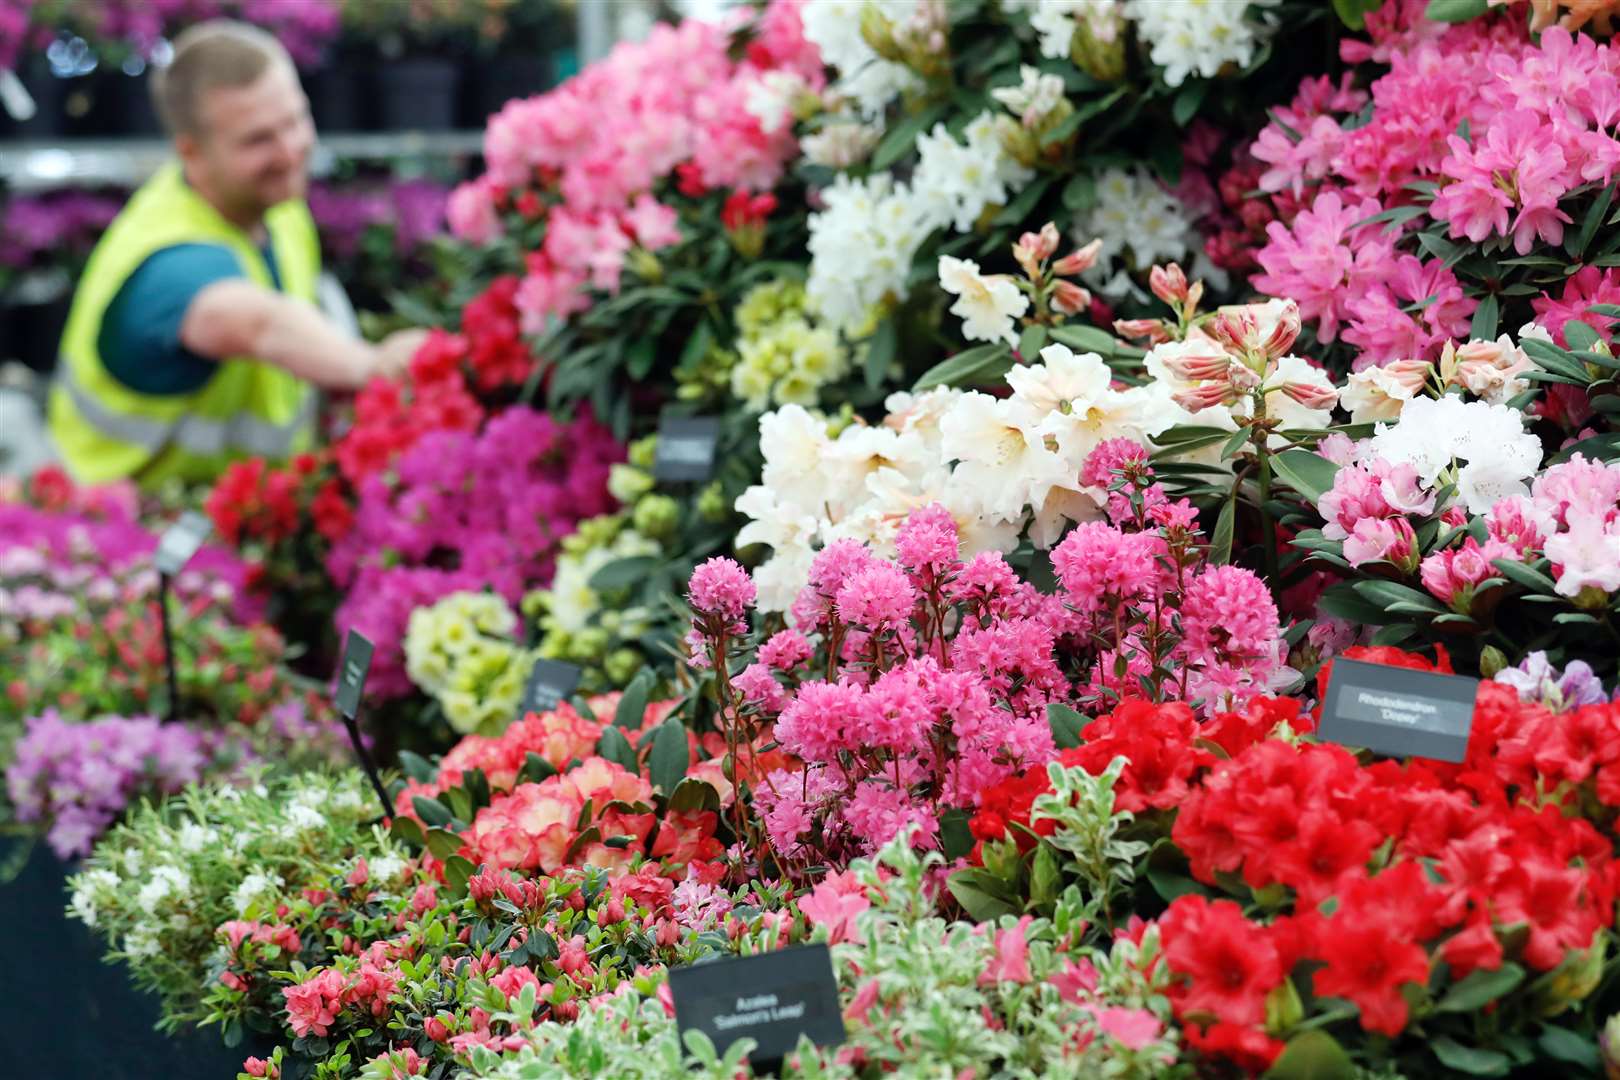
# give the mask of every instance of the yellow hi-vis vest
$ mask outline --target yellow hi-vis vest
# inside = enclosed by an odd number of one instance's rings
[[[59,364],[49,403],[50,433],[72,476],[86,484],[131,477],[148,488],[171,478],[205,482],[219,475],[232,459],[253,455],[282,459],[309,447],[316,399],[313,388],[280,368],[245,357],[226,358],[200,390],[178,395],[149,395],[130,389],[108,372],[98,352],[98,337],[105,312],[125,282],[149,256],[162,249],[183,243],[209,243],[230,248],[247,278],[270,289],[276,286],[259,247],[183,181],[178,163],[170,163],[142,186],[100,239],[79,282],[62,341]],[[320,269],[320,252],[314,224],[305,203],[290,201],[272,208],[264,218],[283,293],[314,303]]]

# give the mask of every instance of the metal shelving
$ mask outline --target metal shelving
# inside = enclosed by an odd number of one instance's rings
[[[0,142],[0,182],[14,191],[34,191],[64,187],[110,185],[133,187],[152,174],[171,154],[169,141],[157,138],[58,139]],[[481,152],[483,131],[422,132],[340,133],[322,135],[311,170],[318,176],[328,173],[336,160],[391,160],[405,158],[440,158]]]

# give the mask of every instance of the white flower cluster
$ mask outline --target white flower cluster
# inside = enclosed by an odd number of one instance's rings
[[[1103,243],[1097,262],[1084,278],[1100,292],[1113,296],[1131,294],[1140,299],[1147,298],[1130,279],[1129,270],[1144,271],[1154,264],[1186,259],[1193,246],[1194,230],[1179,201],[1143,171],[1111,169],[1097,177],[1095,204],[1076,225],[1073,234],[1079,243],[1099,238]]]
[[[494,731],[514,718],[532,657],[513,640],[518,618],[502,597],[488,593],[456,592],[427,607],[412,611],[404,644],[407,672],[416,685],[437,699],[450,725],[459,732]]]
[[[1229,63],[1241,68],[1248,65],[1273,28],[1251,17],[1251,9],[1274,5],[1278,0],[1131,0],[1126,9],[1127,17],[1136,23],[1137,37],[1149,46],[1152,61],[1163,69],[1162,78],[1169,87],[1181,86],[1190,75],[1213,78]]]
[[[1083,23],[1098,41],[1112,42],[1118,34],[1124,5],[1120,0],[1002,0],[1003,10],[1009,12],[1025,12],[1038,36],[1041,55],[1049,59],[1066,59],[1070,57],[1074,35]],[[1173,4],[1182,0],[1158,0]]]
[[[833,93],[851,100],[862,115],[871,118],[879,117],[887,105],[901,94],[920,87],[921,79],[904,64],[881,58],[862,35],[862,13],[870,9],[893,23],[903,23],[911,19],[919,6],[919,0],[817,0],[801,8],[805,38],[818,47],[824,63],[840,72],[839,80],[830,88]]]
[[[1144,442],[1187,417],[1161,383],[1117,391],[1103,359],[1055,344],[1041,350],[1041,363],[1015,368],[1006,378],[1013,394],[1005,398],[949,389],[891,395],[886,404],[889,414],[881,426],[850,425],[833,435],[827,424],[794,405],[763,416],[760,427],[764,467],[762,480],[737,499],[736,509],[750,519],[739,532],[736,545],[768,544],[774,554],[754,572],[761,609],[786,612],[804,584],[816,551],[833,540],[850,537],[867,543],[880,555],[891,556],[897,530],[911,510],[937,501],[953,515],[961,532],[964,554],[1011,549],[1027,527],[1036,546],[1051,546],[1068,524],[1097,517],[1105,494],[1082,487],[1078,478],[1086,457],[1106,438],[1127,437]]]
[[[858,181],[842,174],[820,194],[824,209],[809,218],[811,264],[807,290],[812,310],[836,329],[852,332],[865,325],[884,296],[904,297],[915,254],[929,234],[948,225],[961,233],[970,230],[988,207],[1006,203],[1034,174],[1006,153],[1000,132],[1003,123],[1016,125],[1014,118],[986,111],[967,126],[961,143],[942,124],[918,138],[919,161],[909,183],[897,183],[890,174],[877,174]]]
[[[863,326],[886,295],[904,296],[912,259],[932,229],[908,187],[884,173],[856,180],[842,174],[819,194],[825,209],[810,216],[808,245],[811,261],[807,290],[811,308],[830,325],[847,331]]]
[[[1524,428],[1524,413],[1507,405],[1470,402],[1449,394],[1437,399],[1419,397],[1405,404],[1397,425],[1379,424],[1370,443],[1370,453],[1393,463],[1412,463],[1425,487],[1436,487],[1444,473],[1456,482],[1459,495],[1472,514],[1485,514],[1497,501],[1530,492],[1526,481],[1537,472],[1543,453],[1539,438]]]

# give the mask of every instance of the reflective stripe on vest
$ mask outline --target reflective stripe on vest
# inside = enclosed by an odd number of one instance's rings
[[[298,414],[283,425],[275,425],[245,411],[223,420],[186,413],[174,423],[109,410],[79,383],[70,364],[64,357],[59,363],[55,381],[68,394],[82,418],[107,437],[141,447],[155,454],[171,445],[200,456],[213,456],[231,452],[277,458],[289,457],[298,438],[313,419],[317,408],[316,395],[307,393]]]

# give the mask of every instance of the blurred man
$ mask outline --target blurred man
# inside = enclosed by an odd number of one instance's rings
[[[139,189],[99,242],[78,284],[50,402],[50,432],[71,473],[83,483],[130,477],[147,486],[173,478],[206,482],[234,458],[252,454],[281,459],[307,447],[311,438],[316,386],[352,391],[376,374],[397,375],[421,341],[422,331],[406,331],[373,346],[339,329],[314,306],[321,259],[314,224],[303,200],[315,131],[293,64],[275,38],[246,24],[218,21],[192,27],[177,38],[172,63],[154,74],[153,93],[178,157]]]

